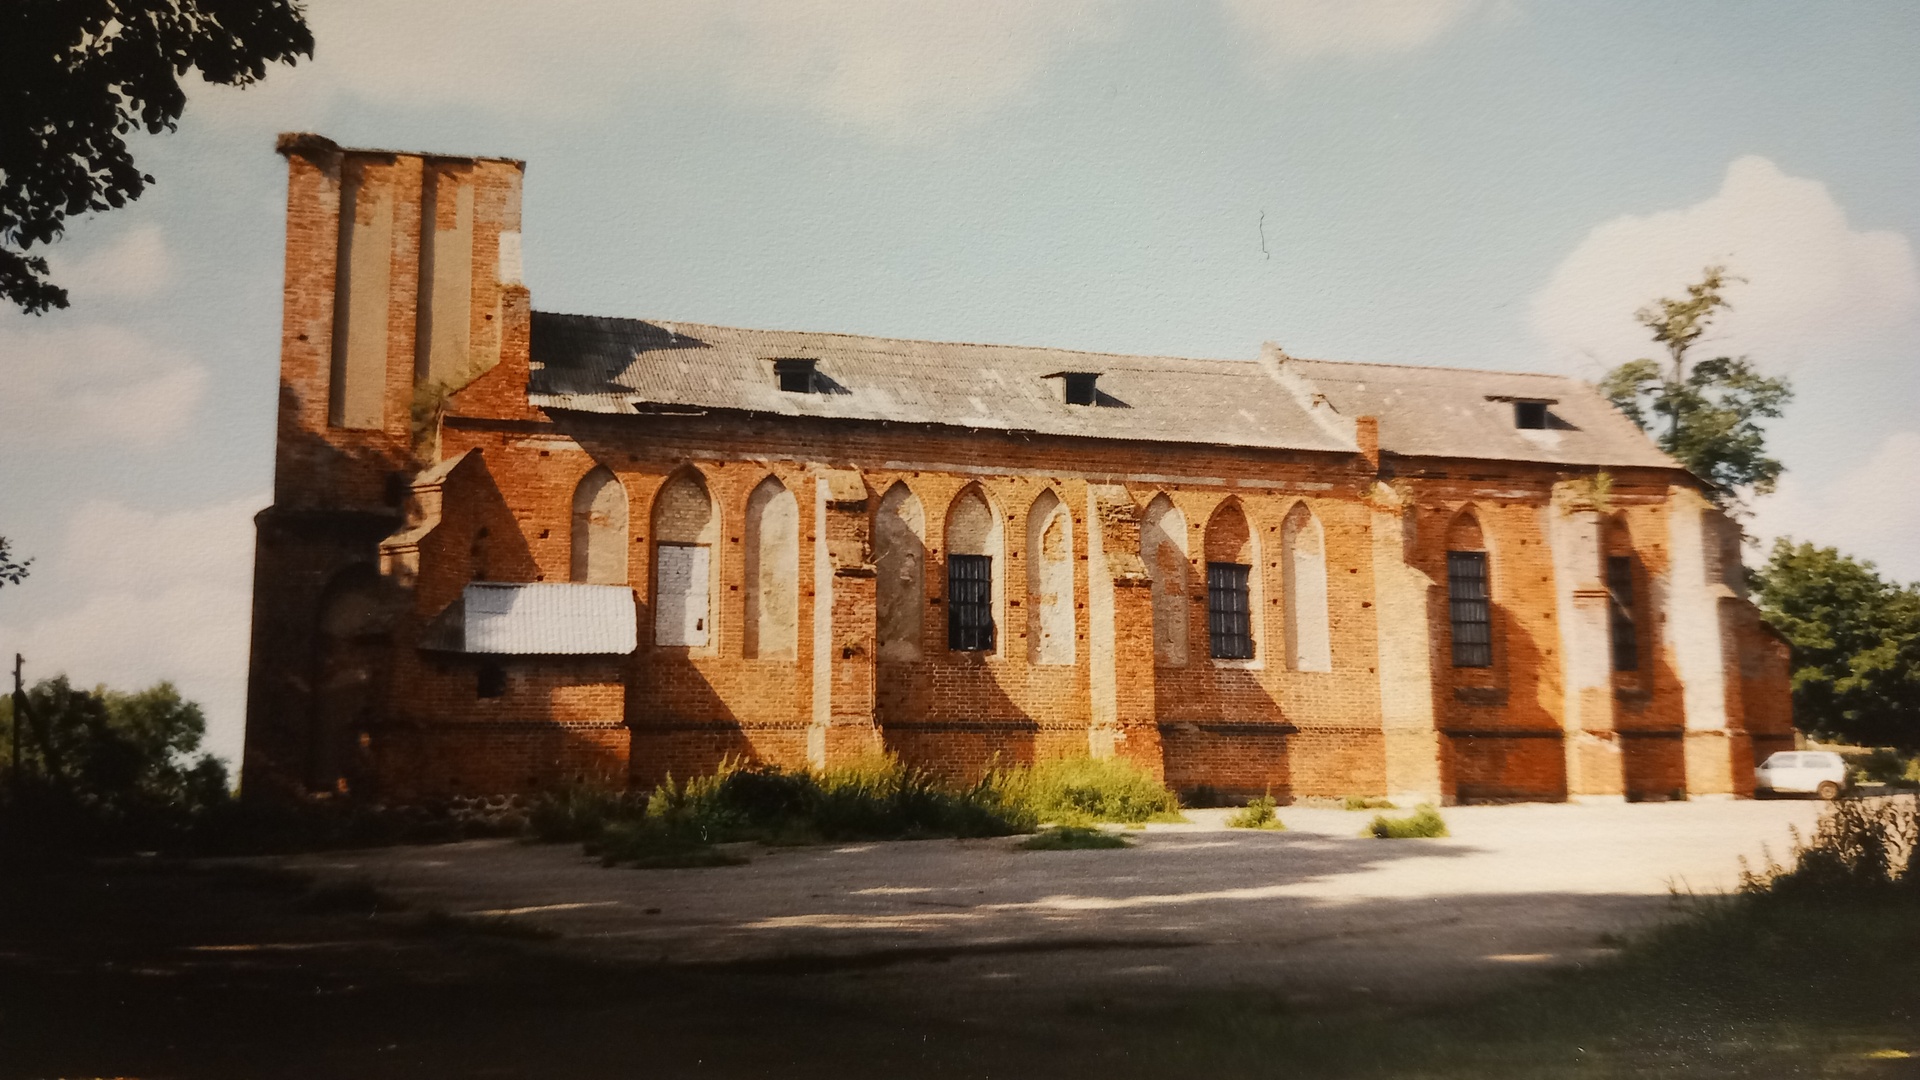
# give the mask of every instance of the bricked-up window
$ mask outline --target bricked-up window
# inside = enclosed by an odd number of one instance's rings
[[[1638,671],[1637,642],[1633,603],[1633,561],[1631,556],[1607,556],[1606,563],[1606,582],[1609,594],[1609,616],[1613,666],[1616,671]]]
[[[992,594],[992,557],[985,555],[948,554],[948,620],[949,648],[956,651],[991,651],[995,648]]]
[[[1212,657],[1219,659],[1252,659],[1255,654],[1251,626],[1251,567],[1247,564],[1208,562],[1208,584],[1209,633]]]
[[[1486,552],[1481,551],[1448,551],[1447,556],[1453,667],[1490,667],[1492,663],[1490,594],[1488,589]]]

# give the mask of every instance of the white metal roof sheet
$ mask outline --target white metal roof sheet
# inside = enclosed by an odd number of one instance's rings
[[[463,650],[468,653],[536,655],[582,655],[631,653],[637,645],[636,611],[632,590],[625,586],[560,583],[472,583],[463,590]]]

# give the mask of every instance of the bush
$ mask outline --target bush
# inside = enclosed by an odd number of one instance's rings
[[[1126,848],[1131,846],[1126,838],[1091,827],[1064,825],[1048,828],[1025,841],[1020,845],[1023,849],[1040,851],[1106,849]]]
[[[1901,788],[1920,788],[1920,756],[1909,757],[1891,749],[1881,748],[1856,759],[1853,770],[1856,781],[1881,784]]]
[[[1445,837],[1449,834],[1443,819],[1431,804],[1420,804],[1412,815],[1402,818],[1389,818],[1384,815],[1377,815],[1361,835],[1384,839]]]
[[[1920,813],[1911,799],[1872,799],[1848,798],[1828,804],[1810,842],[1802,842],[1796,830],[1792,869],[1785,868],[1769,859],[1766,868],[1756,874],[1742,863],[1741,892],[1757,895],[1818,897],[1884,891],[1894,887],[1920,895],[1920,865],[1916,865],[1915,854],[1920,848]]]
[[[638,819],[645,814],[646,801],[626,791],[581,786],[545,793],[534,798],[526,811],[530,838],[544,842],[580,842],[596,839],[610,825],[616,822]]]
[[[1228,817],[1226,823],[1228,827],[1273,830],[1284,830],[1285,826],[1277,819],[1276,812],[1277,802],[1270,794],[1251,800],[1247,805]]]
[[[990,776],[988,783],[999,790],[1006,805],[1022,807],[1037,821],[1068,825],[1087,825],[1097,822],[1140,823],[1151,821],[1181,821],[1177,796],[1134,763],[1120,758],[1097,759],[1081,757],[1059,759]]]
[[[1343,800],[1343,809],[1349,811],[1378,810],[1390,810],[1398,808],[1392,801],[1383,797],[1371,797],[1356,795],[1346,795]]]

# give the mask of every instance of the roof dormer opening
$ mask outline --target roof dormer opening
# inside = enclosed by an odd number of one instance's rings
[[[1548,426],[1548,402],[1543,400],[1517,400],[1513,401],[1515,427],[1519,429],[1532,430],[1545,430]]]
[[[1094,406],[1098,404],[1100,395],[1097,385],[1099,372],[1057,372],[1043,377],[1050,379],[1058,379],[1057,392],[1060,400],[1069,405]]]
[[[817,360],[809,358],[780,358],[773,361],[774,368],[779,390],[786,393],[807,394],[819,392],[817,365]]]

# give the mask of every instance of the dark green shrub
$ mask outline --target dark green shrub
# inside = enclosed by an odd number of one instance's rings
[[[1432,805],[1423,803],[1418,806],[1412,815],[1401,818],[1389,818],[1384,815],[1377,815],[1362,835],[1385,839],[1446,837],[1448,831],[1443,819]]]
[[[1278,819],[1276,815],[1277,801],[1269,794],[1250,801],[1247,805],[1228,817],[1226,823],[1229,828],[1241,828],[1271,830],[1284,830],[1285,826]]]

